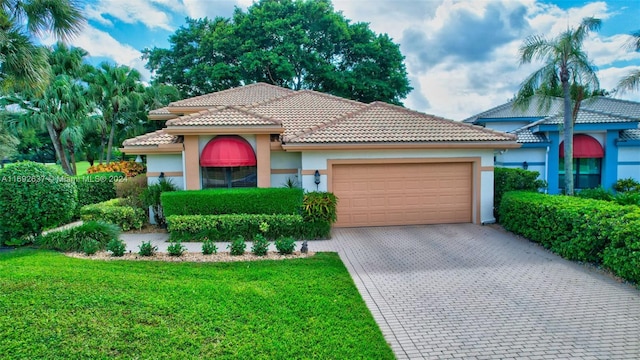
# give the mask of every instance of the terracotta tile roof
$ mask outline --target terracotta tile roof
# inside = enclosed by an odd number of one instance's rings
[[[282,123],[285,130],[283,137],[286,138],[291,137],[298,133],[305,132],[323,125],[337,118],[366,107],[366,104],[322,93],[309,90],[302,90],[277,99],[252,106],[246,109],[250,112],[273,119]]]
[[[589,124],[610,123],[633,122],[638,122],[640,119],[597,111],[582,108],[578,111],[578,115],[574,124]],[[563,124],[563,114],[558,114],[549,117],[542,122],[546,125]]]
[[[182,126],[232,126],[277,125],[281,125],[277,121],[255,114],[234,106],[219,106],[213,108],[167,121],[166,125],[169,127]]]
[[[149,111],[149,114],[154,115],[169,115],[171,114],[168,107],[165,107],[161,108]]]
[[[127,147],[142,146],[156,146],[162,144],[169,144],[181,142],[178,136],[166,134],[163,130],[159,130],[154,132],[138,136],[134,138],[128,139],[123,142],[123,146]]]
[[[381,102],[374,102],[353,113],[326,123],[319,127],[285,140],[291,143],[367,143],[390,142],[466,142],[489,141],[514,141],[516,136],[426,114]]]
[[[480,119],[517,118],[521,117],[532,118],[538,117],[541,118],[545,117],[551,114],[555,114],[562,111],[563,99],[555,98],[548,99],[549,103],[546,103],[542,97],[535,96],[531,101],[528,107],[524,109],[515,106],[513,101],[508,102],[463,120],[466,123],[473,123]]]
[[[528,127],[524,128],[518,129],[511,132],[517,136],[517,143],[545,143],[549,142],[546,136],[542,133],[536,133],[532,132],[530,128]]]
[[[168,107],[213,107],[223,105],[247,105],[262,102],[280,97],[295,92],[292,90],[264,83],[256,83],[248,85],[190,98],[170,103]]]
[[[620,141],[636,141],[640,140],[640,129],[631,129],[629,130],[624,130],[620,132]]]

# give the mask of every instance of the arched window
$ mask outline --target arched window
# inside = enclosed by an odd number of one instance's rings
[[[576,134],[573,138],[573,166],[574,188],[578,189],[597,188],[601,183],[601,177],[602,159],[604,155],[604,150],[598,141],[592,137],[584,134]],[[564,142],[560,143],[559,182],[561,188],[564,184]]]
[[[252,147],[244,138],[237,136],[218,136],[208,142],[203,150],[200,159],[200,165],[202,170],[203,188],[222,188],[253,187],[257,187],[257,176],[256,157]]]

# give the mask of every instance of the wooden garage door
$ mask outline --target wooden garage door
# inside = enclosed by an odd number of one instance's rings
[[[337,211],[338,219],[335,225],[339,227],[453,223],[471,222],[472,206],[472,163],[399,163],[397,164],[334,164],[332,170],[332,190],[339,199]]]

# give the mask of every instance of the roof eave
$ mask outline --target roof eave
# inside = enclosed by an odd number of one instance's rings
[[[174,143],[170,144],[162,144],[154,146],[153,145],[145,146],[125,146],[120,148],[119,150],[124,153],[134,155],[159,154],[180,154],[184,148],[182,143]]]
[[[148,119],[151,120],[169,120],[174,119],[179,117],[175,114],[150,114],[152,113],[148,114]]]
[[[284,128],[279,125],[269,125],[267,126],[169,126],[164,129],[164,132],[171,135],[205,135],[228,134],[280,134],[284,132]]]
[[[281,146],[285,151],[290,150],[356,150],[411,149],[511,149],[520,148],[522,145],[514,141],[485,141],[467,142],[463,141],[435,142],[389,142],[367,143],[286,143]]]

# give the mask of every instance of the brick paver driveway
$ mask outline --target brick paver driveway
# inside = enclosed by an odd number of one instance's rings
[[[453,225],[335,229],[331,246],[336,247],[370,309],[398,358],[448,359],[453,358],[476,359],[544,359],[563,358],[586,359],[640,359],[640,290],[618,282],[595,270],[562,259],[533,244],[492,227],[463,224]]]

